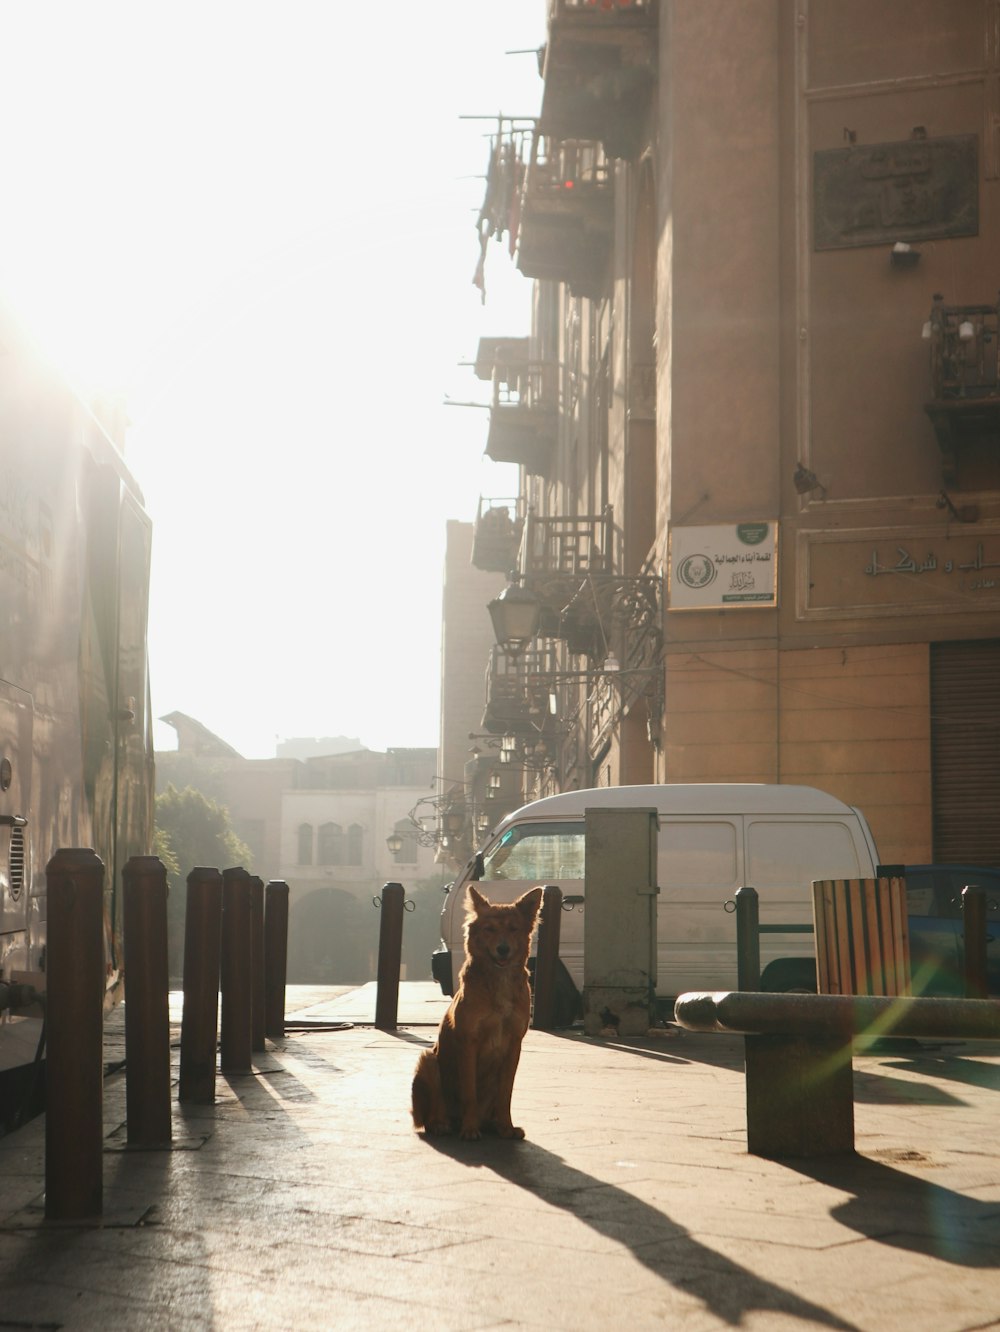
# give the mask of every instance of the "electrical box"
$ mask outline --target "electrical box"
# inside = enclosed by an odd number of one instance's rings
[[[585,812],[584,1009],[584,1031],[593,1036],[609,1028],[624,1036],[646,1033],[655,1017],[657,908],[657,811],[652,808],[614,809],[589,808]]]

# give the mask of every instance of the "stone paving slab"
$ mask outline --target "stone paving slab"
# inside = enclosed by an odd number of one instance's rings
[[[667,1032],[632,1042],[589,1039],[577,1033],[528,1033],[515,1091],[515,1120],[527,1130],[526,1142],[423,1140],[408,1122],[409,1083],[418,1051],[432,1040],[441,997],[402,986],[399,1031],[386,1034],[350,1016],[374,1010],[372,993],[296,995],[290,1007],[307,1018],[343,1023],[337,1030],[291,1029],[244,1076],[219,1079],[214,1107],[174,1107],[175,1151],[123,1151],[125,1075],[105,1080],[105,1211],[103,1224],[53,1227],[43,1221],[44,1125],[40,1119],[0,1143],[0,1327],[219,1329],[575,1329],[841,1329],[943,1332],[1000,1327],[1000,1044],[953,1044],[866,1053],[855,1058],[857,1155],[822,1161],[768,1161],[746,1154],[742,1046],[739,1038]]]

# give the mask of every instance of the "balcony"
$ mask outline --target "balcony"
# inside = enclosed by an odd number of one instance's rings
[[[933,425],[942,457],[942,474],[945,483],[954,483],[958,477],[960,452],[977,446],[995,452],[1000,444],[1000,305],[946,305],[941,295],[935,295],[930,318],[924,329],[924,336],[930,340],[932,399],[924,407]]]
[[[534,136],[531,161],[525,174],[517,246],[517,267],[529,278],[565,282],[574,295],[598,299],[605,292],[613,226],[613,186],[608,163],[599,143],[555,139],[542,135]]]
[[[537,598],[539,605],[539,633],[540,637],[565,638],[571,652],[586,652],[593,642],[592,617],[580,610],[594,575],[603,575],[612,568],[614,531],[611,512],[609,508],[599,515],[541,516],[529,513],[526,521],[521,569],[524,586]]]
[[[516,568],[524,522],[523,517],[518,515],[519,503],[517,499],[498,499],[481,497],[473,529],[473,538],[471,562],[475,568],[489,572],[509,573]]]
[[[493,461],[520,465],[530,474],[547,475],[555,443],[557,426],[557,367],[550,363],[523,362],[519,365],[496,364],[493,374],[493,393],[486,453]]]
[[[539,128],[558,139],[587,139],[601,141],[609,157],[636,157],[642,145],[648,108],[657,70],[657,0],[550,0],[548,34],[543,66],[544,89]]]
[[[555,655],[551,648],[543,647],[514,655],[505,652],[498,646],[491,649],[486,675],[486,701],[482,724],[485,731],[495,735],[510,735],[541,734],[552,727],[554,719],[550,704],[551,682],[556,665]]]

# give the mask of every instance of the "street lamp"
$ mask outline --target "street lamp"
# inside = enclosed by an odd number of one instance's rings
[[[390,853],[395,856],[402,850],[403,844],[403,838],[398,832],[394,831],[386,838],[386,846]]]
[[[495,598],[487,604],[497,643],[503,650],[513,655],[523,651],[538,633],[540,614],[540,603],[532,593],[517,583],[511,583]]]

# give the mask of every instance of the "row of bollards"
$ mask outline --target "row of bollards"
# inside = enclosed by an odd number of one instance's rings
[[[106,974],[103,863],[91,848],[59,849],[48,864],[48,984],[46,1000],[47,1077],[45,1211],[47,1220],[68,1221],[100,1217],[103,1205],[103,1020]],[[241,868],[195,867],[187,878],[179,1101],[214,1104],[217,1066],[222,1073],[250,1073],[254,1052],[265,1050],[265,1037],[283,1038],[288,924],[288,885],[280,880],[267,884]],[[166,869],[158,857],[133,857],[123,870],[127,1143],[130,1148],[164,1147],[171,1142],[169,996]],[[405,896],[402,884],[388,883],[382,890],[375,1026],[383,1030],[396,1030]],[[541,1030],[553,1028],[562,895],[557,886],[544,888],[536,961],[533,1025]]]
[[[182,1017],[179,1100],[213,1104],[215,1092],[215,1058],[217,1041],[221,1073],[250,1073],[254,1053],[266,1049],[266,1037],[283,1038],[288,924],[288,884],[273,880],[265,887],[262,880],[238,866],[220,873],[218,869],[198,866],[188,875],[185,927],[184,1001]]]
[[[99,1216],[102,1210],[102,1148],[103,1019],[106,973],[105,946],[104,865],[92,849],[59,849],[47,866],[48,909],[45,1037],[47,1045],[46,1143],[46,1219],[66,1221]],[[265,1049],[265,1036],[283,1037],[288,921],[288,885],[281,881],[264,882],[241,868],[224,871],[199,866],[188,875],[179,1100],[214,1103],[217,1037],[221,1072],[251,1072],[253,1052]],[[133,857],[123,870],[127,1143],[131,1148],[169,1145],[171,1138],[166,869],[157,857]]]

